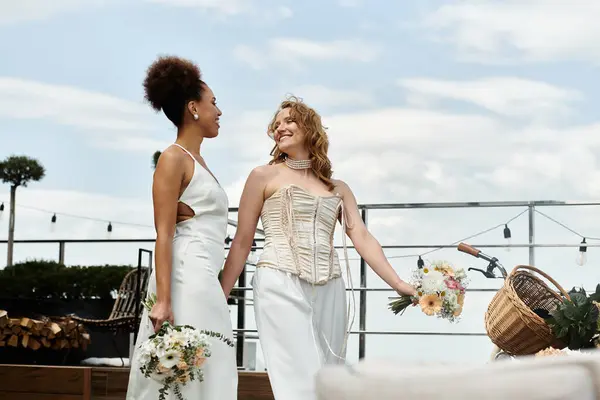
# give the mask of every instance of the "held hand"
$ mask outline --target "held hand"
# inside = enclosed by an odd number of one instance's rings
[[[162,302],[155,303],[150,312],[149,317],[152,322],[156,334],[164,322],[168,322],[172,325],[174,325],[174,318],[171,306],[172,305]]]
[[[415,288],[411,285],[405,282],[401,282],[395,289],[398,294],[402,296],[406,295],[415,296],[417,295],[417,292]]]

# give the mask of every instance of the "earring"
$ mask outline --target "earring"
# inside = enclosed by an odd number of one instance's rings
[[[198,120],[199,118],[198,114],[194,114],[193,116],[194,120]]]

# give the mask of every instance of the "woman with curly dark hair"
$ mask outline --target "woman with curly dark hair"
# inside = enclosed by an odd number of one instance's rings
[[[224,244],[228,220],[228,197],[206,165],[200,151],[203,139],[216,137],[219,132],[219,118],[222,114],[211,89],[202,79],[198,67],[189,61],[176,57],[161,57],[149,67],[144,83],[145,97],[155,110],[162,111],[177,128],[177,140],[160,155],[155,171],[152,188],[156,234],[155,266],[148,284],[148,294],[156,293],[156,302],[149,313],[144,311],[139,330],[138,342],[144,341],[166,321],[172,324],[187,325],[200,329],[219,332],[229,338],[233,336],[228,306],[217,277],[225,256]],[[234,349],[219,341],[215,341],[211,349],[212,355],[204,365],[204,382],[192,381],[181,387],[182,395],[189,399],[218,400],[237,400],[237,370]],[[139,369],[137,345],[132,359],[127,400],[157,399],[162,385],[143,376]]]
[[[339,219],[345,233],[342,237],[347,275],[349,267],[345,243],[346,234],[350,237],[357,251],[383,280],[400,294],[415,294],[415,288],[400,279],[386,258],[379,243],[368,231],[360,216],[356,200],[350,188],[343,181],[332,179],[331,163],[327,155],[329,142],[319,114],[299,100],[292,98],[281,104],[269,125],[268,132],[275,144],[271,154],[273,158],[269,165],[256,167],[248,177],[240,202],[237,230],[225,265],[221,282],[224,293],[228,296],[245,264],[260,217],[265,231],[265,244],[253,278],[255,316],[261,344],[275,400],[316,400],[314,385],[315,374],[325,363],[344,363],[348,336],[352,320],[346,300],[345,286],[337,253],[332,242],[336,224]]]

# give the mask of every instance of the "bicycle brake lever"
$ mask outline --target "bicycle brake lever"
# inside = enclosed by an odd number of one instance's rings
[[[468,271],[474,270],[475,271],[481,272],[486,278],[496,278],[495,274],[492,272],[486,271],[481,269],[470,267],[472,268],[468,268]]]

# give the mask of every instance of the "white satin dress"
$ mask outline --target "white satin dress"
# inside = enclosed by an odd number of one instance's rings
[[[177,224],[173,241],[172,270],[171,280],[172,304],[175,325],[187,324],[199,329],[217,331],[234,340],[228,305],[218,279],[218,274],[224,262],[225,255],[224,242],[226,235],[228,219],[228,199],[226,193],[211,174],[186,150],[180,146],[194,161],[194,174],[179,200],[189,206],[195,213],[194,217]],[[204,365],[204,382],[189,382],[184,386],[179,385],[184,398],[191,400],[232,400],[237,399],[238,376],[235,349],[218,340],[212,342],[212,355]],[[127,400],[149,400],[158,398],[158,390],[163,386],[149,378],[145,378],[139,370],[140,365],[137,360],[137,345],[154,333],[147,311],[143,311],[136,346],[131,363]],[[156,276],[153,270],[148,285],[148,293],[156,293]],[[177,399],[171,389],[168,399]]]
[[[349,316],[346,299],[345,284],[342,277],[337,253],[333,244],[333,234],[338,217],[343,214],[343,205],[340,196],[316,196],[296,185],[288,185],[275,193],[265,201],[261,214],[261,219],[265,233],[265,245],[252,280],[255,314],[259,338],[275,400],[316,400],[315,385],[315,375],[323,365],[345,363]]]

